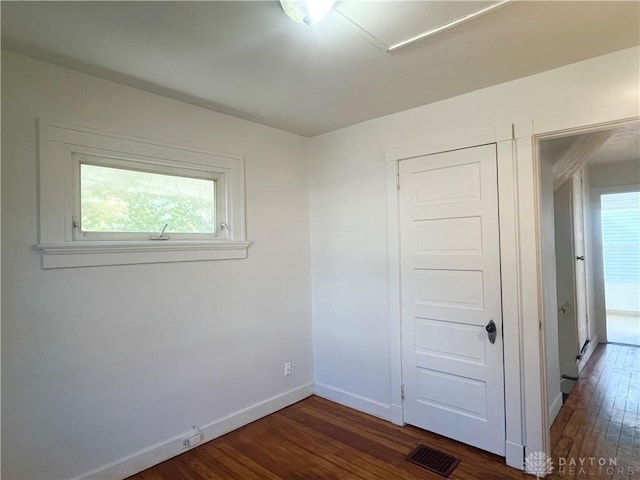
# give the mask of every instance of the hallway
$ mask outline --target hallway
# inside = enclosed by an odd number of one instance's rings
[[[640,479],[640,348],[613,344],[603,344],[598,346],[569,397],[561,409],[551,429],[552,457],[556,468],[549,479],[602,479],[629,480]]]

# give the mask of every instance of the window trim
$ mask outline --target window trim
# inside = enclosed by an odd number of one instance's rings
[[[238,155],[216,153],[197,148],[165,143],[153,140],[43,119],[37,121],[38,132],[39,183],[39,243],[34,247],[42,253],[42,269],[70,267],[232,259],[246,258],[249,244],[245,234],[244,175],[244,158]],[[105,158],[107,163],[112,162],[148,167],[155,173],[195,172],[194,178],[202,178],[203,174],[216,177],[216,220],[218,232],[214,238],[203,239],[201,234],[171,234],[169,240],[162,241],[132,236],[128,239],[96,236],[82,238],[74,232],[74,217],[78,218],[80,205],[80,157]],[[226,228],[219,228],[223,222]]]

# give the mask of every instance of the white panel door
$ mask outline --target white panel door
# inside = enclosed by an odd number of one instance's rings
[[[403,373],[405,422],[500,455],[505,455],[505,424],[502,328],[497,183],[496,145],[487,145],[400,161],[400,189]],[[495,343],[491,344],[485,327],[492,319],[498,328]]]

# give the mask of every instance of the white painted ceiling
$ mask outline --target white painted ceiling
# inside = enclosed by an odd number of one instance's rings
[[[628,125],[619,127],[614,130],[611,136],[589,159],[589,164],[593,164],[610,163],[620,161],[635,161],[640,163],[640,124],[636,122]]]
[[[636,1],[513,1],[486,14],[389,54],[382,47],[435,27],[495,2],[437,1],[340,1],[328,19],[309,27],[289,21],[276,1],[167,2],[16,2],[2,1],[2,48],[7,49],[225,113],[310,137],[356,123],[640,44],[640,4]]]
[[[640,122],[635,121],[630,123],[603,129],[611,131],[611,135],[589,158],[587,163],[590,165],[599,164],[609,164],[613,167],[615,163],[619,162],[632,161],[640,162]],[[579,137],[591,134],[587,134],[570,135],[542,141],[540,147],[540,152],[541,156],[548,158],[555,163]]]

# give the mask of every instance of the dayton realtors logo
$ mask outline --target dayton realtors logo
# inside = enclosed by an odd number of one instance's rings
[[[578,476],[584,477],[587,476],[601,476],[605,475],[609,477],[613,475],[632,476],[636,473],[640,473],[640,469],[622,465],[618,465],[618,459],[609,457],[558,457],[558,468],[557,473],[562,476],[566,475],[571,477]]]
[[[526,455],[524,467],[525,467],[525,472],[534,475],[538,479],[552,473],[554,469],[552,458],[543,452],[531,452]]]
[[[531,452],[525,456],[524,466],[525,472],[534,475],[539,479],[548,475],[555,471],[557,475],[561,477],[565,476],[585,478],[589,477],[600,478],[604,475],[608,477],[615,475],[619,475],[628,477],[632,477],[637,474],[640,480],[640,468],[631,467],[618,464],[618,458],[600,457],[558,457],[556,470],[553,459],[544,452]]]

